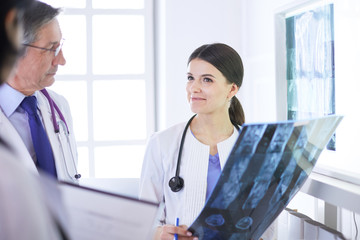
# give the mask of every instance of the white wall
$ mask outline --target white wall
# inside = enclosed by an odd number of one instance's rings
[[[205,43],[220,42],[228,44],[238,51],[244,62],[245,73],[243,85],[239,92],[238,96],[244,108],[247,122],[272,121],[276,120],[275,58],[274,14],[278,8],[295,1],[287,0],[276,0],[272,1],[258,0],[251,1],[243,0],[229,0],[225,1],[215,0],[200,0],[196,1],[188,0],[179,1],[171,0],[156,0],[157,48],[156,52],[157,72],[156,78],[157,84],[157,103],[158,131],[179,122],[186,121],[191,115],[186,99],[185,91],[187,58],[194,49]]]
[[[178,122],[186,121],[191,115],[186,99],[185,90],[187,58],[195,48],[205,43],[220,42],[227,43],[237,50],[243,59],[245,70],[244,82],[238,96],[244,108],[247,122],[254,122],[273,121],[277,120],[276,98],[279,93],[276,88],[276,67],[275,60],[276,56],[275,47],[277,39],[275,37],[275,14],[292,6],[307,2],[309,0],[221,0],[184,0],[180,1],[170,0],[156,0],[157,34],[157,60],[157,104],[158,130],[164,129]],[[293,203],[298,208],[321,205],[314,199],[308,200],[300,194]],[[318,218],[316,211],[313,218]]]
[[[241,47],[243,39],[243,34],[244,30],[242,26],[244,15],[243,9],[239,0],[228,0],[224,1],[214,0],[184,0],[180,1],[174,0],[158,0],[156,3],[157,41],[158,41],[156,53],[157,69],[156,82],[157,80],[157,104],[158,130],[166,128],[180,122],[186,121],[192,114],[187,103],[185,91],[187,64],[187,60],[192,51],[204,44],[216,42],[222,42],[228,44],[238,51],[240,55],[243,55]]]

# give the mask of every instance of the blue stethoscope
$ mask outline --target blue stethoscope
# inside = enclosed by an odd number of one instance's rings
[[[54,127],[55,132],[58,137],[59,142],[61,146],[63,158],[65,165],[66,171],[69,177],[77,179],[81,178],[81,174],[78,173],[70,142],[69,135],[70,134],[68,126],[64,117],[62,113],[57,105],[50,96],[46,89],[45,88],[41,90],[40,90],[48,100],[50,106],[52,122]],[[65,153],[64,149],[63,142],[61,139],[61,135],[60,126],[64,130],[64,134],[66,137],[66,141],[70,152],[71,158],[75,171],[75,175],[71,177],[65,157]],[[60,120],[57,121],[56,116],[56,111],[59,116]]]

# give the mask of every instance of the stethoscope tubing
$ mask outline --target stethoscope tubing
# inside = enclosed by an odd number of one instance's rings
[[[70,133],[69,128],[63,115],[56,103],[53,100],[45,88],[41,90],[40,90],[44,95],[47,99],[49,103],[51,112],[51,117],[55,132],[58,137],[58,141],[59,141],[62,152],[63,157],[67,174],[70,178],[72,178],[78,179],[82,176],[77,171],[77,169],[70,142],[69,135]],[[69,171],[65,157],[64,147],[61,138],[60,125],[63,127],[65,136],[66,136],[67,145],[68,145],[75,173],[74,177],[72,177]],[[58,122],[56,119],[56,115],[55,111],[58,113],[60,119]]]
[[[179,176],[180,167],[181,159],[182,152],[185,139],[186,134],[189,126],[191,123],[191,122],[197,114],[196,114],[192,116],[187,123],[184,129],[181,140],[179,150],[177,162],[176,173],[175,171],[175,176]]]
[[[55,111],[55,109],[59,116],[59,117],[64,124],[66,125],[67,133],[69,133],[69,129],[65,119],[62,113],[57,105],[52,99],[46,89],[45,88],[41,90],[40,90],[45,96],[47,99],[49,103],[51,112],[52,120],[55,132],[56,133],[58,133],[60,130],[59,124],[57,123]]]
[[[175,176],[170,179],[169,182],[169,186],[173,192],[177,192],[181,190],[183,188],[184,184],[184,179],[179,176],[180,173],[181,157],[184,143],[186,134],[189,127],[192,121],[195,117],[198,114],[195,114],[189,119],[183,131],[182,137],[180,143],[179,151],[178,156],[177,163],[176,167]],[[235,125],[234,125],[237,130],[239,131],[239,126]]]

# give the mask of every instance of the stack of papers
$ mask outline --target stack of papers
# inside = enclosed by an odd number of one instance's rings
[[[97,240],[101,239],[112,240],[149,240],[152,232],[159,205],[151,202],[143,201],[133,198],[105,192],[86,187],[82,187],[68,183],[60,183],[59,185],[64,203],[70,222],[70,233],[73,239],[90,240]]]

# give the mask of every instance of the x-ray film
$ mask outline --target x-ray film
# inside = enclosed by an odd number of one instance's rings
[[[198,217],[188,229],[201,239],[225,240],[254,239],[259,239],[266,230],[299,190],[311,172],[320,154],[328,142],[343,117],[333,115],[305,121],[288,121],[275,123],[253,124],[244,125],[224,167],[220,177],[212,193]]]

